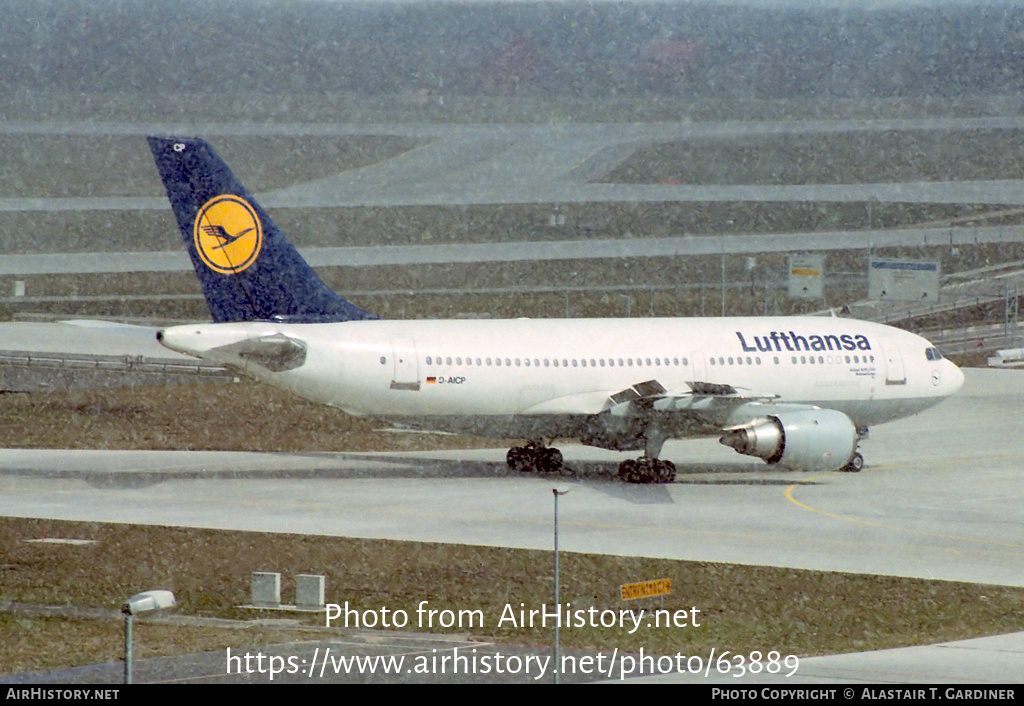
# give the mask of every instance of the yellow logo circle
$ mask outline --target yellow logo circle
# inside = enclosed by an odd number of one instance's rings
[[[207,266],[221,274],[237,274],[249,267],[256,259],[262,246],[262,227],[254,209],[243,199],[234,195],[221,195],[210,200],[199,210],[194,227],[194,240],[198,253]]]

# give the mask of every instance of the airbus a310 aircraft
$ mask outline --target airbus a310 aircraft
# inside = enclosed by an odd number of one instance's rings
[[[355,415],[383,419],[412,428],[529,440],[506,454],[509,467],[552,472],[562,467],[562,453],[546,444],[567,437],[604,449],[643,451],[641,458],[622,462],[618,476],[629,482],[672,482],[676,467],[659,457],[666,439],[717,434],[723,444],[786,469],[860,471],[864,459],[856,448],[870,426],[918,413],[959,390],[963,373],[923,337],[867,321],[817,317],[457,320],[384,321],[332,292],[317,276],[212,148],[203,139],[150,138],[149,143],[215,323],[177,326],[160,330],[158,340],[170,349],[239,369],[266,383]]]

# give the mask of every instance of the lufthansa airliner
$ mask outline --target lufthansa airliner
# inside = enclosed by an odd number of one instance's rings
[[[521,470],[556,471],[562,466],[561,453],[550,442],[571,437],[600,448],[643,452],[619,465],[619,476],[629,482],[672,482],[676,468],[659,456],[667,439],[714,434],[734,450],[792,470],[860,470],[865,462],[857,447],[871,426],[915,414],[954,394],[963,384],[963,373],[922,336],[874,323],[838,318],[810,317],[449,320],[382,320],[329,290],[208,143],[198,138],[149,138],[149,143],[214,322],[161,329],[157,337],[165,347],[239,369],[263,382],[356,415],[387,420],[412,428],[527,440],[507,453],[508,465]]]

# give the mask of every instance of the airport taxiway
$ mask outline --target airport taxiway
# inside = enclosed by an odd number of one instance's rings
[[[677,481],[670,485],[626,485],[612,478],[621,455],[568,444],[561,446],[574,475],[540,477],[513,473],[504,464],[504,448],[430,453],[296,454],[18,450],[0,450],[0,515],[462,543],[547,549],[552,543],[552,488],[571,491],[560,502],[560,545],[564,550],[769,565],[1024,586],[1024,475],[1020,472],[1024,449],[1019,420],[1024,416],[1024,371],[971,370],[960,394],[919,416],[875,428],[863,448],[868,465],[864,472],[817,474],[780,472],[740,456],[711,440],[688,440],[667,444],[665,455],[681,466]]]

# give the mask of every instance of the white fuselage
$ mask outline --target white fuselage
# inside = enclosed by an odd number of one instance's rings
[[[428,428],[504,436],[522,436],[533,430],[553,437],[565,432],[566,420],[598,414],[612,406],[610,395],[653,379],[671,395],[685,396],[694,381],[726,385],[756,397],[770,397],[779,404],[804,403],[844,411],[859,428],[914,414],[955,393],[964,379],[957,366],[939,356],[925,339],[905,331],[867,322],[825,317],[752,317],[744,318],[570,319],[367,321],[321,324],[237,323],[178,326],[161,332],[161,341],[168,348],[241,368],[263,381],[356,415],[392,419]],[[252,357],[236,356],[237,342],[269,339],[286,337],[305,350],[302,359],[276,372]],[[719,422],[742,423],[742,418]]]

